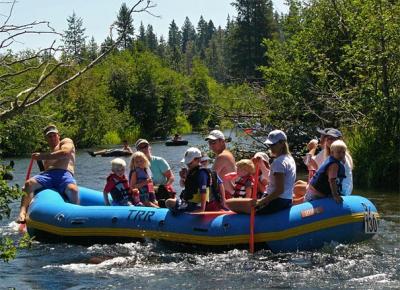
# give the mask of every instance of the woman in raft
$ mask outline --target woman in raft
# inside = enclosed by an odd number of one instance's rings
[[[271,165],[269,177],[269,182],[266,193],[259,200],[254,200],[250,198],[235,198],[227,200],[227,206],[233,211],[240,213],[250,213],[253,206],[256,208],[256,214],[270,214],[282,210],[291,206],[292,198],[292,193],[296,177],[296,167],[295,162],[289,151],[286,134],[280,130],[274,130],[268,134],[267,141],[263,142],[270,147],[271,153],[275,158]]]

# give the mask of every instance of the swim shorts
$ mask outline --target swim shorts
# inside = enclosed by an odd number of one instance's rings
[[[76,184],[76,182],[73,176],[69,171],[61,169],[54,169],[52,170],[46,171],[40,174],[33,177],[43,188],[44,189],[53,189],[63,195],[64,194],[68,184]]]

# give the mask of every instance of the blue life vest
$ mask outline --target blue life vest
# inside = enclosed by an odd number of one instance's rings
[[[342,184],[343,180],[346,176],[345,175],[345,168],[343,164],[338,160],[331,156],[330,156],[320,167],[312,178],[310,184],[319,192],[326,195],[332,195],[331,189],[329,184],[329,180],[327,172],[328,169],[331,164],[338,164],[338,172],[336,182],[339,194],[342,195]]]

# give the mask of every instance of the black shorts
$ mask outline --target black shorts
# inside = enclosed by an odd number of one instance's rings
[[[270,203],[263,207],[257,208],[256,209],[256,214],[260,215],[267,214],[271,214],[287,208],[291,207],[292,203],[292,200],[290,199],[277,198],[273,200]]]

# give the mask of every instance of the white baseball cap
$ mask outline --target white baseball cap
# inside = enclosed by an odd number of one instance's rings
[[[181,161],[181,162],[187,164],[185,165],[189,165],[195,158],[201,158],[202,156],[201,152],[198,148],[194,147],[190,147],[190,148],[186,150],[184,157]]]
[[[211,140],[215,140],[220,139],[225,140],[225,137],[223,133],[219,130],[214,130],[209,133],[209,134],[205,139],[206,141]]]
[[[274,130],[270,132],[264,144],[268,145],[272,145],[277,143],[280,141],[286,141],[287,139],[286,135],[283,131],[279,130]]]

